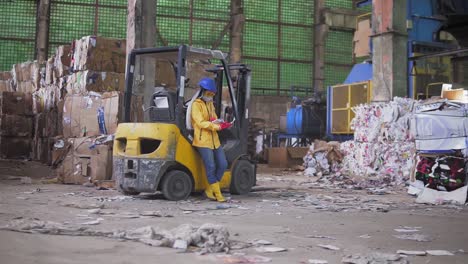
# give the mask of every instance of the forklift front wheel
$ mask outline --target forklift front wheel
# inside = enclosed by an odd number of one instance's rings
[[[244,160],[238,160],[235,165],[232,171],[231,181],[230,188],[230,194],[239,194],[241,195],[250,192],[252,188],[255,184],[255,172],[254,165],[249,162],[250,161]]]
[[[168,200],[174,201],[185,200],[190,194],[192,190],[192,182],[190,176],[186,172],[179,170],[172,170],[165,174],[162,182],[161,189],[164,197]]]

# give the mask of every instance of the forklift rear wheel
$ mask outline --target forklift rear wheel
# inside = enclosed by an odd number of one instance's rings
[[[254,167],[249,161],[245,160],[238,160],[235,165],[232,171],[231,177],[230,192],[232,194],[239,194],[241,195],[250,192],[255,183],[255,177],[254,173],[255,173]]]
[[[190,194],[192,190],[192,182],[190,176],[186,172],[179,170],[171,170],[164,176],[161,188],[162,192],[164,196],[167,200],[176,201],[187,199]]]

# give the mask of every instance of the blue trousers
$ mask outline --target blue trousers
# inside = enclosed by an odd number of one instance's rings
[[[212,184],[221,181],[223,175],[228,165],[225,155],[224,150],[220,147],[216,149],[197,147],[197,149],[201,156],[203,160],[205,166],[207,177],[209,184]]]

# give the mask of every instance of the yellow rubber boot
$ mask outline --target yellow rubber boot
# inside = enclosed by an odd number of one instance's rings
[[[221,192],[219,182],[212,184],[211,185],[211,189],[212,189],[217,201],[220,202],[224,202],[226,201]]]
[[[206,197],[210,200],[216,201],[217,200],[215,196],[214,197],[213,188],[212,190],[211,185],[207,185],[207,186],[204,192]]]

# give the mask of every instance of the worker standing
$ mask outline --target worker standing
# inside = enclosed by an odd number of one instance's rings
[[[192,145],[196,147],[202,158],[204,163],[209,184],[205,190],[205,194],[209,199],[224,202],[226,201],[221,192],[220,187],[220,182],[228,164],[225,155],[224,151],[221,146],[217,131],[230,128],[232,124],[228,122],[216,122],[218,119],[213,102],[213,98],[217,91],[214,80],[210,78],[202,78],[198,84],[201,89],[201,96],[194,101],[192,105],[191,112],[192,125],[194,130],[194,139]]]

